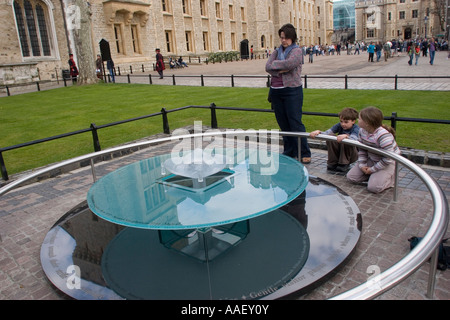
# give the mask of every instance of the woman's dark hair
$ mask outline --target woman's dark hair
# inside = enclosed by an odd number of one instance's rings
[[[291,24],[289,23],[284,25],[279,29],[278,33],[280,37],[281,36],[281,32],[284,32],[285,36],[285,38],[290,39],[291,39],[293,43],[296,43],[297,39],[297,35],[295,27]]]

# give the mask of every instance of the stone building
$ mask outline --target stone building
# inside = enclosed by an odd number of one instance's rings
[[[356,40],[365,42],[376,41],[384,42],[393,39],[399,39],[404,40],[420,38],[429,38],[439,33],[440,29],[438,18],[433,14],[434,0],[355,0]]]
[[[116,67],[119,67],[126,72],[130,66],[135,70],[144,66],[145,70],[152,68],[155,61],[155,49],[160,47],[162,55],[176,57],[183,56],[184,61],[189,57],[206,57],[210,52],[231,51],[240,51],[251,48],[255,54],[263,54],[268,47],[272,51],[274,47],[279,45],[278,30],[284,23],[292,23],[297,29],[299,37],[299,44],[303,45],[331,43],[331,38],[333,31],[333,12],[331,0],[89,0],[92,32],[92,43],[95,55],[101,52],[100,43],[107,44]],[[0,57],[0,85],[41,80],[50,80],[62,77],[63,71],[68,69],[68,53],[74,53],[76,62],[76,51],[73,42],[73,32],[78,26],[80,14],[73,0],[4,0],[0,5],[0,15],[2,23],[0,27],[1,50]]]

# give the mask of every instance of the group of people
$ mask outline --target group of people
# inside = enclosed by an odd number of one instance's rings
[[[391,128],[383,125],[383,112],[376,107],[366,107],[359,112],[352,108],[345,108],[339,114],[340,122],[324,132],[317,130],[311,132],[309,137],[314,138],[319,134],[326,134],[337,135],[336,141],[327,141],[328,151],[327,170],[345,172],[349,181],[357,183],[367,181],[369,192],[379,193],[393,186],[394,182],[395,164],[393,160],[363,149],[358,149],[352,145],[341,143],[345,139],[353,139],[372,147],[400,154],[400,150],[395,140],[395,131]],[[306,132],[306,128],[302,121],[303,94],[301,73],[303,50],[296,44],[297,38],[295,27],[291,24],[284,24],[278,32],[282,44],[272,52],[268,60],[265,69],[271,76],[271,84],[268,98],[274,111],[277,122],[281,130],[287,132]],[[298,147],[297,137],[291,136],[283,136],[284,155],[297,159],[305,164],[309,164],[311,160],[311,151],[308,145],[307,137],[300,137],[300,151]]]
[[[103,79],[103,72],[104,68],[103,61],[100,54],[97,55],[96,66],[96,72],[97,76],[99,79]],[[110,60],[107,60],[107,67],[109,74],[111,82],[115,83],[115,70],[114,63],[112,59],[108,59]]]
[[[180,55],[179,59],[173,59],[171,56],[169,59],[169,65],[171,69],[178,68],[188,67],[187,63],[183,61],[182,57]]]
[[[415,65],[418,65],[419,58],[422,53],[422,57],[427,57],[429,54],[429,62],[432,66],[434,63],[435,54],[438,48],[438,43],[433,37],[429,41],[425,40],[418,40],[414,41],[414,40],[408,42],[407,49],[407,53],[409,57],[408,64],[411,66],[415,57]]]

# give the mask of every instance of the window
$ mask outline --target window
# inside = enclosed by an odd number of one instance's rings
[[[114,30],[116,49],[118,54],[124,54],[123,45],[122,29],[120,24],[115,24],[114,26]]]
[[[187,31],[185,32],[186,46],[186,50],[189,52],[193,51],[192,36],[192,35],[191,31]]]
[[[200,12],[201,16],[207,16],[207,13],[206,0],[200,0]]]
[[[399,0],[400,3],[405,3],[405,0]]]
[[[399,19],[405,19],[405,11],[400,11],[399,14]]]
[[[203,48],[205,51],[209,51],[209,41],[208,32],[203,32],[203,38],[202,36],[203,44]]]
[[[374,29],[367,29],[367,38],[373,38],[375,35]]]
[[[22,53],[23,57],[34,57],[51,56],[51,45],[49,37],[48,16],[49,12],[47,6],[42,1],[24,0],[15,0],[13,4]]]
[[[171,12],[170,1],[171,0],[161,0],[162,10],[164,12]]]
[[[235,33],[231,33],[231,42],[232,50],[236,50],[236,35]]]
[[[166,48],[167,52],[173,52],[173,47],[172,32],[168,30],[166,30],[165,33]]]
[[[320,5],[319,7],[318,5],[317,10],[318,15],[320,15]]]
[[[234,12],[233,5],[229,5],[229,18],[230,20],[234,20]]]
[[[223,43],[223,34],[222,32],[218,32],[218,49],[219,51],[223,51],[224,50]]]
[[[134,54],[135,53],[141,53],[139,38],[138,30],[138,26],[136,25],[131,25],[131,37],[133,49]]]
[[[265,48],[266,46],[266,42],[265,37],[263,34],[261,37],[261,48]]]
[[[391,16],[392,16],[391,12],[388,12],[388,20],[390,21],[391,20]]]
[[[417,10],[412,10],[412,18],[418,18],[418,10],[416,9]]]
[[[245,8],[243,7],[241,7],[241,19],[242,21],[246,21],[245,12]]]
[[[216,18],[222,18],[222,14],[221,3],[219,2],[215,2],[215,8],[216,14]]]
[[[182,4],[183,14],[190,15],[191,13],[191,11],[190,0],[182,0]]]

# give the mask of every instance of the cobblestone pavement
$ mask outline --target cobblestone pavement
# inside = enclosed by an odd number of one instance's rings
[[[0,198],[0,299],[5,300],[17,299],[56,300],[70,299],[49,283],[40,265],[40,247],[47,232],[62,215],[85,199],[92,180],[90,167],[82,167],[60,175],[24,186],[11,191]],[[304,300],[323,300],[334,296],[368,280],[367,267],[375,264],[382,272],[398,261],[409,252],[408,238],[415,235],[422,236],[426,231],[431,221],[432,207],[430,195],[421,181],[405,168],[400,169],[398,200],[394,202],[392,188],[379,195],[368,193],[364,185],[349,184],[343,175],[331,174],[326,171],[326,151],[313,148],[313,162],[307,166],[310,175],[320,177],[339,187],[351,196],[359,207],[363,218],[363,228],[360,242],[351,258],[332,278],[311,292],[298,298]],[[428,300],[427,291],[429,264],[425,263],[422,267],[400,284],[378,297],[379,300]],[[126,164],[143,159],[152,155],[170,150],[171,145],[159,145],[96,164],[97,178]],[[438,272],[433,300],[450,300],[450,270]],[[450,190],[450,170],[439,167],[423,167],[438,182],[448,197]]]

